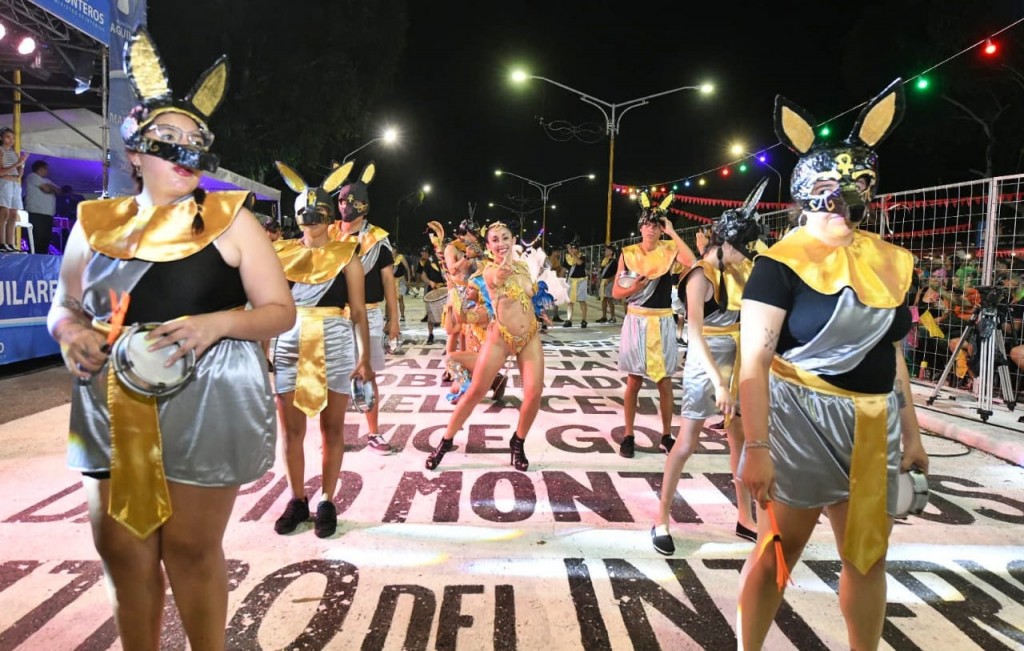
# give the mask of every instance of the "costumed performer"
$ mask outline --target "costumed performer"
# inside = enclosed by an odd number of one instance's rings
[[[638,222],[642,242],[623,248],[618,264],[612,298],[628,302],[621,333],[618,368],[628,374],[624,399],[625,431],[619,452],[622,457],[633,458],[635,453],[634,425],[638,394],[645,376],[657,384],[659,395],[659,407],[662,423],[662,436],[658,448],[667,453],[675,442],[671,434],[673,412],[672,377],[678,367],[678,346],[675,336],[672,308],[672,293],[680,272],[694,263],[696,257],[675,231],[665,215],[674,195],[668,194],[660,205],[653,205],[645,192],[639,197],[642,208]],[[660,240],[666,232],[671,240]]]
[[[368,197],[368,187],[376,173],[375,163],[370,162],[364,168],[357,181],[348,182],[340,188],[337,197],[339,220],[329,227],[329,237],[333,240],[359,242],[358,252],[365,276],[365,298],[370,337],[369,342],[371,365],[374,374],[382,372],[386,364],[384,342],[385,330],[389,341],[397,343],[400,339],[398,303],[393,267],[393,249],[386,231],[369,222],[370,203]],[[387,455],[394,451],[379,430],[379,400],[375,400],[371,408],[365,412],[368,428],[367,445],[376,452]],[[380,397],[375,376],[370,379],[374,396]]]
[[[140,102],[126,117],[120,131],[141,190],[137,196],[82,202],[69,239],[47,324],[77,382],[73,387],[68,465],[82,473],[94,543],[102,560],[122,647],[126,649],[158,649],[167,577],[191,649],[224,650],[228,597],[228,578],[222,540],[240,485],[259,479],[273,465],[276,423],[266,361],[259,343],[288,329],[295,321],[294,305],[272,247],[257,219],[243,206],[247,192],[204,193],[198,187],[202,173],[218,169],[207,119],[224,97],[228,71],[225,57],[204,73],[185,100],[173,96],[163,64],[149,35],[140,27],[126,43],[125,72]]]
[[[745,415],[745,444],[739,474],[758,503],[758,542],[741,572],[738,626],[741,647],[750,650],[761,649],[782,599],[788,571],[797,561],[824,509],[842,560],[838,597],[851,649],[877,649],[886,611],[886,556],[897,500],[898,472],[914,466],[927,473],[928,463],[911,399],[908,373],[899,343],[912,325],[905,299],[914,269],[911,253],[857,227],[868,212],[877,183],[877,146],[900,121],[904,104],[903,85],[898,79],[862,109],[849,138],[837,144],[816,143],[815,119],[782,96],[775,101],[775,128],[780,140],[800,155],[791,179],[792,197],[803,208],[798,227],[756,259],[742,302],[740,395]],[[777,554],[761,552],[774,545]]]
[[[278,534],[289,534],[310,518],[309,500],[305,490],[305,470],[304,441],[308,418],[319,416],[321,436],[321,491],[314,515],[315,536],[326,539],[337,530],[337,510],[334,501],[344,454],[344,425],[352,378],[369,383],[374,375],[370,365],[369,336],[364,297],[364,274],[354,241],[339,242],[330,240],[326,231],[336,218],[335,204],[331,194],[345,181],[352,167],[351,161],[333,170],[319,187],[310,187],[294,169],[278,161],[276,166],[289,187],[298,193],[295,204],[296,221],[302,230],[301,239],[277,241],[274,246],[285,272],[298,312],[297,322],[289,331],[276,338],[273,354],[278,411],[285,433],[282,444],[291,496],[284,512],[273,525]]]
[[[540,404],[544,378],[544,358],[538,331],[538,316],[545,306],[531,299],[540,295],[525,263],[513,259],[515,240],[510,229],[501,221],[489,225],[485,233],[485,242],[492,259],[484,262],[477,274],[482,277],[483,300],[492,307],[492,319],[487,331],[487,336],[473,370],[470,387],[459,401],[441,441],[426,460],[425,467],[432,470],[438,466],[446,453],[452,450],[455,435],[484,396],[495,375],[510,355],[515,357],[523,383],[523,395],[518,424],[509,442],[511,463],[517,470],[524,471],[530,466],[524,450],[524,441],[536,417]]]
[[[600,281],[599,288],[599,294],[601,302],[602,316],[595,323],[608,323],[612,324],[616,323],[616,302],[612,295],[616,270],[617,268],[618,252],[613,245],[609,244],[604,247],[603,258],[600,265],[599,277]]]
[[[707,418],[720,412],[724,417],[730,452],[730,468],[736,488],[738,516],[735,531],[738,536],[752,541],[756,539],[750,494],[737,478],[737,470],[743,442],[743,433],[736,396],[739,366],[737,356],[740,333],[740,304],[744,287],[752,269],[752,262],[761,233],[760,218],[755,208],[768,182],[765,178],[751,193],[740,208],[727,210],[715,221],[710,242],[699,261],[684,274],[679,286],[680,299],[686,304],[689,349],[683,368],[680,436],[668,454],[665,464],[658,515],[651,533],[653,546],[660,554],[671,555],[676,551],[669,527],[671,510],[679,480],[686,462],[695,451],[700,433]]]

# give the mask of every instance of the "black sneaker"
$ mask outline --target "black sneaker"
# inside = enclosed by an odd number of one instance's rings
[[[434,344],[434,335],[430,334],[427,339],[426,342],[427,345],[431,345]]]
[[[335,505],[331,501],[324,500],[318,504],[314,521],[314,527],[315,535],[320,538],[326,538],[331,536],[337,531],[337,513]]]
[[[633,458],[635,454],[635,436],[628,436],[623,438],[619,451],[619,455],[626,458]]]
[[[660,526],[652,527],[651,532],[652,543],[655,550],[662,555],[670,556],[674,554],[675,550],[674,542],[667,526]]]
[[[425,315],[420,321],[421,322],[427,322],[429,315]]]
[[[588,324],[588,322],[584,320],[580,322],[582,323],[581,324],[580,327],[583,329],[587,328]]]
[[[599,319],[594,323],[603,324],[608,323],[608,319],[604,317],[603,317]]]
[[[567,320],[565,321],[563,321],[562,326],[567,328],[572,327],[572,322]]]
[[[670,435],[663,435],[660,444],[660,448],[664,453],[668,454],[676,441],[676,439]]]
[[[283,535],[293,532],[300,524],[309,520],[310,516],[308,502],[308,498],[294,498],[289,501],[285,511],[277,520],[274,527],[276,533]]]

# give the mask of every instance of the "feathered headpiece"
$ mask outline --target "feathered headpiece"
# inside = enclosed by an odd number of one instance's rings
[[[182,166],[209,172],[217,171],[219,158],[208,151],[213,141],[213,136],[208,127],[208,119],[225,98],[228,74],[227,56],[222,56],[202,74],[189,94],[183,99],[174,98],[164,65],[151,36],[140,26],[125,44],[124,70],[140,102],[126,117],[121,126],[121,134],[127,148],[136,152],[154,155]],[[198,124],[198,131],[187,134],[176,134],[168,130],[147,138],[147,130],[158,115],[168,112],[176,112],[187,116]]]

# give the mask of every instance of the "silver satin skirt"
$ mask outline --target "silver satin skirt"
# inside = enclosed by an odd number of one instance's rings
[[[662,378],[652,378],[648,369],[646,339],[648,328],[660,326],[661,355],[664,360],[665,376],[670,378],[678,369],[678,345],[675,338],[675,323],[672,316],[654,317],[626,313],[624,317],[620,340],[618,369],[631,375],[647,376],[656,381]]]
[[[769,430],[771,445],[771,455],[775,465],[775,488],[777,500],[797,508],[816,508],[849,500],[849,474],[853,444],[854,404],[851,399],[819,393],[813,390],[786,382],[772,375],[770,379],[770,395]],[[900,446],[901,435],[898,406],[895,393],[890,393],[887,400],[887,513],[896,513],[897,481],[901,457]]]
[[[208,487],[241,485],[258,479],[273,465],[277,430],[276,417],[265,357],[258,342],[224,339],[215,344],[198,360],[194,374],[178,392],[156,400],[162,440],[164,470],[169,481]],[[88,382],[77,381],[73,387],[69,442],[67,459],[69,468],[85,472],[105,472],[110,470],[111,445],[106,390],[108,365]]]
[[[356,363],[355,345],[352,323],[348,320],[341,317],[330,317],[323,320],[327,384],[328,390],[336,393],[348,395],[350,391],[350,379]],[[296,386],[297,369],[299,348],[300,324],[304,317],[300,315],[295,324],[290,330],[278,337],[274,348],[273,357],[275,369],[275,391],[279,394],[294,391]]]
[[[373,373],[379,373],[385,371],[386,361],[383,344],[385,335],[385,326],[384,311],[382,307],[367,308],[367,315],[369,331],[370,362]]]
[[[693,420],[703,420],[719,413],[715,398],[715,388],[704,364],[693,355],[693,346],[690,346],[684,365],[682,380],[682,404],[681,417]],[[705,338],[715,365],[718,369],[724,383],[728,386],[732,376],[736,355],[736,342],[731,336],[706,336]]]

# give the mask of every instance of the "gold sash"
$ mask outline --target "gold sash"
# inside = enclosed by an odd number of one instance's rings
[[[738,378],[740,366],[740,322],[735,323],[727,326],[703,326],[702,331],[703,335],[708,336],[729,336],[734,340],[736,347],[736,352],[730,379],[729,390],[734,399],[738,397]]]
[[[775,355],[771,366],[772,373],[784,381],[829,395],[850,399],[854,402],[855,417],[850,474],[850,492],[842,553],[862,574],[866,574],[877,561],[885,556],[888,544],[889,517],[887,513],[887,394],[862,394],[839,388]]]
[[[346,316],[343,309],[336,307],[297,307],[297,312],[300,323],[299,347],[294,405],[309,417],[317,416],[326,406],[328,389],[327,382],[326,355],[323,322],[325,318]]]
[[[107,398],[111,435],[111,472],[108,512],[111,517],[127,528],[140,539],[146,539],[169,519],[173,513],[162,458],[162,437],[159,425],[156,398],[135,393],[124,388],[108,364],[107,377]]]
[[[647,374],[654,382],[658,382],[666,376],[664,352],[662,348],[661,318],[673,316],[672,308],[647,308],[629,305],[626,312],[647,319],[645,342],[646,360],[646,366]]]
[[[578,287],[581,282],[586,282],[588,279],[580,277],[582,278],[570,278],[570,300],[579,301]]]

